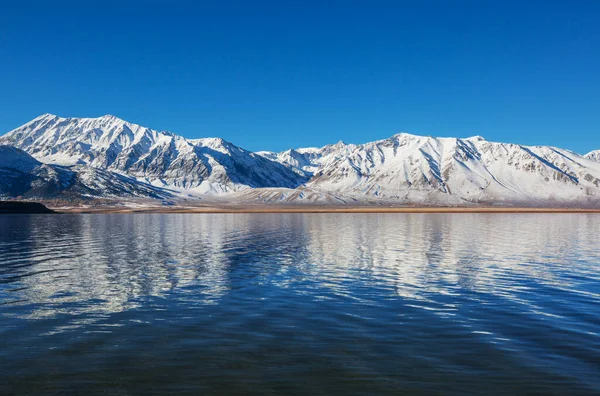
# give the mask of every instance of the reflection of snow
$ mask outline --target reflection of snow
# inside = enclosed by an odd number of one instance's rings
[[[525,276],[553,284],[567,281],[561,275],[561,270],[568,270],[572,252],[591,254],[595,233],[599,227],[585,215],[544,215],[444,214],[392,214],[350,215],[340,214],[327,216],[315,215],[308,218],[310,223],[306,227],[311,236],[309,247],[313,261],[324,265],[318,266],[324,271],[333,272],[333,276],[351,276],[348,271],[362,271],[364,276],[374,277],[384,281],[394,282],[397,287],[412,296],[420,290],[430,292],[443,293],[450,284],[482,292],[493,292],[495,287],[501,287],[504,277]],[[580,261],[585,262],[587,257],[579,257]]]
[[[593,291],[579,289],[575,274],[598,280],[596,240],[600,226],[593,215],[491,214],[316,214],[138,215],[77,215],[4,217],[0,221],[0,303],[15,303],[28,311],[26,316],[21,309],[18,315],[33,318],[49,317],[60,314],[108,314],[139,308],[149,298],[172,298],[185,303],[203,304],[216,303],[228,293],[246,287],[286,288],[317,299],[348,298],[367,304],[376,304],[382,296],[406,299],[406,305],[428,310],[439,316],[453,316],[465,300],[491,295],[522,305],[532,312],[555,315],[532,296],[531,285],[546,286],[592,298],[599,298]]]
[[[227,236],[229,224],[218,220],[218,225],[213,224],[214,217],[208,216],[201,221],[194,221],[194,217],[176,216],[163,217],[154,215],[121,216],[103,215],[65,215],[58,218],[38,218],[23,228],[29,234],[26,238],[29,242],[20,253],[23,257],[20,261],[26,271],[15,271],[27,276],[19,278],[20,296],[29,303],[38,303],[31,317],[51,316],[61,313],[103,312],[108,313],[132,309],[139,305],[136,299],[149,296],[162,296],[176,288],[196,286],[207,301],[216,299],[228,289],[225,257],[222,252],[223,238]]]

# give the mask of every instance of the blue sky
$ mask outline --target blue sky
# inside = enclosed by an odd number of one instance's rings
[[[166,129],[190,138],[220,136],[250,150],[280,150],[292,147],[319,146],[341,140],[357,143],[384,138],[401,131],[417,134],[464,137],[479,134],[490,140],[556,145],[584,153],[600,146],[600,1],[350,1],[171,1],[107,1],[4,3],[0,15],[0,134],[8,131],[45,112],[67,117],[92,117],[110,114],[156,129]]]

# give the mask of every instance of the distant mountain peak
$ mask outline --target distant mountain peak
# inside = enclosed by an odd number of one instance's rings
[[[20,175],[18,169],[33,169],[25,179],[37,180],[57,191],[75,178],[85,178],[85,186],[75,183],[83,195],[90,187],[98,197],[102,188],[111,189],[112,178],[123,186],[109,194],[134,194],[165,196],[159,190],[164,188],[184,194],[198,195],[243,192],[257,188],[299,189],[316,192],[314,196],[331,195],[352,201],[384,200],[398,203],[434,205],[539,203],[552,204],[580,202],[586,205],[600,206],[600,162],[600,151],[593,151],[585,156],[588,160],[570,151],[554,147],[521,145],[486,141],[481,135],[464,138],[423,136],[402,132],[385,139],[359,144],[348,144],[342,141],[321,147],[299,148],[276,152],[249,152],[219,137],[188,139],[170,132],[154,130],[128,122],[110,114],[95,118],[64,118],[51,114],[44,114],[1,137],[0,143],[15,148],[0,150],[4,173],[0,172],[0,191],[2,187],[2,175]],[[145,185],[136,187],[136,182],[152,184],[155,190]],[[243,196],[264,196],[261,191]],[[289,197],[305,195],[290,193]],[[11,186],[29,185],[25,182]]]
[[[112,115],[108,114],[97,118],[61,118],[54,116],[43,116],[12,131],[0,138],[0,144],[7,144],[25,151],[43,163],[70,166],[78,165],[105,170],[133,177],[143,182],[148,182],[160,187],[195,190],[200,193],[223,193],[247,188],[266,187],[295,187],[303,183],[306,179],[289,168],[240,148],[218,137],[190,140],[169,132],[162,132],[131,123]]]
[[[50,113],[45,113],[37,117],[35,118],[37,119],[41,119],[54,118],[58,118],[58,116]]]
[[[399,138],[403,137],[410,138],[420,138],[425,137],[427,136],[413,134],[405,132],[400,132],[395,134],[391,137],[395,137]]]
[[[465,139],[465,140],[474,141],[485,141],[487,140],[483,137],[479,135],[475,135],[477,136],[472,136]]]
[[[600,162],[600,150],[594,150],[585,155],[584,157],[595,161]]]
[[[60,118],[58,116],[50,113],[44,113],[33,119],[24,125],[33,124],[37,122],[52,120]]]

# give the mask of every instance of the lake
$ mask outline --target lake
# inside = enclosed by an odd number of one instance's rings
[[[135,214],[96,215],[1,215],[0,222],[0,394],[268,394],[355,395],[384,394],[600,394],[600,215],[590,214]]]

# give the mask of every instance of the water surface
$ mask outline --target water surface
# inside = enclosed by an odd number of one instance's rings
[[[589,214],[123,214],[115,215],[0,215],[0,393],[5,394],[313,394],[600,394],[600,215]]]

